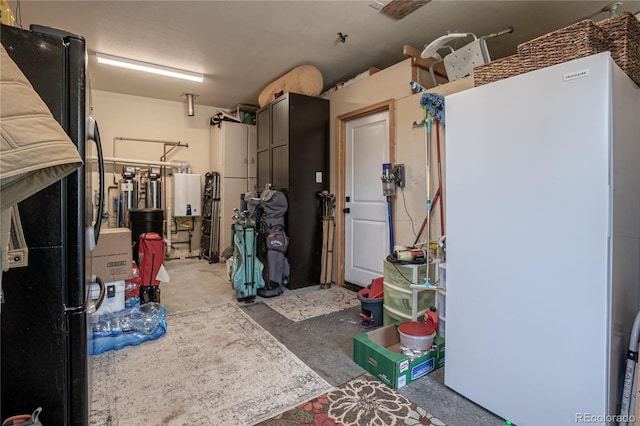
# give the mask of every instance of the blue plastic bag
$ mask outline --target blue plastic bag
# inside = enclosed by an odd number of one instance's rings
[[[130,345],[138,345],[145,341],[158,339],[166,333],[167,326],[166,319],[166,308],[158,303],[153,302],[134,307],[125,309],[121,311],[97,316],[92,323],[93,335],[93,344],[89,346],[90,355],[96,355],[111,350],[117,350]]]

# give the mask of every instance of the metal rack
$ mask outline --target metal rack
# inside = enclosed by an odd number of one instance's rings
[[[218,263],[220,254],[219,252],[220,228],[220,174],[217,172],[208,172],[205,176],[205,184],[203,196],[203,207],[201,238],[201,245],[200,258],[208,259],[210,263]]]

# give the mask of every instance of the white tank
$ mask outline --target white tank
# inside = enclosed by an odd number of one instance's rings
[[[158,179],[150,179],[145,181],[145,207],[147,208],[162,209],[162,182]]]
[[[138,209],[138,181],[132,178],[124,178],[119,180],[118,221],[120,227],[129,227],[129,209]]]
[[[175,173],[172,180],[173,184],[172,189],[172,205],[174,218],[175,217],[201,216],[202,193],[201,188],[201,175],[197,174],[179,173]]]

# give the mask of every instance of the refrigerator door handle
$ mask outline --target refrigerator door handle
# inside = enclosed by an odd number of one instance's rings
[[[98,242],[104,206],[104,160],[99,131],[97,122],[93,116],[89,116],[88,121],[88,139],[92,140],[96,143],[98,162],[99,186],[98,208],[96,222],[93,228],[89,228],[89,238],[87,238],[87,243],[89,246],[89,251],[93,251]]]
[[[95,312],[99,309],[103,302],[105,294],[105,286],[103,281],[98,277],[94,277],[96,283],[99,287],[99,293],[98,297],[95,301],[87,302],[85,309],[87,314],[91,314]],[[88,297],[87,300],[91,300]]]

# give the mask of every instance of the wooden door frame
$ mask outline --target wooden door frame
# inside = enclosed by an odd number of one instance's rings
[[[356,119],[381,111],[388,111],[389,117],[389,160],[392,165],[395,161],[395,99],[389,99],[384,101],[337,116],[336,130],[337,134],[336,142],[337,172],[336,201],[336,211],[335,215],[336,221],[336,261],[335,284],[345,286],[345,237],[344,233],[345,229],[345,219],[343,211],[345,203],[346,132],[346,122]],[[382,191],[382,187],[380,182],[380,191]],[[379,174],[382,175],[382,169]]]

